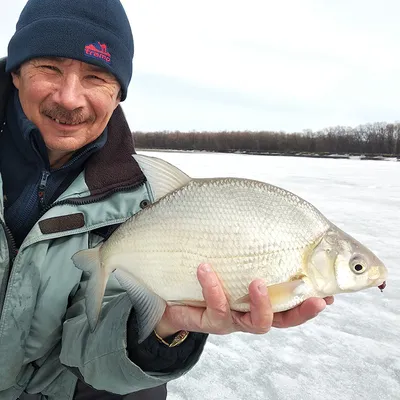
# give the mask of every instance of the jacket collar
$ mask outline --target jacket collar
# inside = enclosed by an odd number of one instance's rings
[[[144,183],[146,179],[139,166],[132,156],[135,152],[132,135],[120,104],[112,115],[108,125],[108,138],[104,147],[89,158],[85,167],[85,180],[90,192],[90,196],[105,196],[109,193],[126,188],[138,186]],[[6,58],[0,59],[0,127],[4,120],[6,105],[9,98],[12,92],[12,84],[11,75],[5,72]]]

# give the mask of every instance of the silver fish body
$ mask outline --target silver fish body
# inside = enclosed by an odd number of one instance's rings
[[[135,156],[155,189],[155,202],[123,224],[113,234],[97,251],[98,266],[85,266],[85,250],[74,256],[74,261],[79,268],[93,272],[94,267],[103,271],[105,279],[114,271],[121,284],[128,292],[135,303],[149,303],[149,298],[153,300],[154,308],[151,312],[151,323],[145,322],[142,336],[146,336],[161,317],[166,303],[176,304],[203,305],[202,291],[196,277],[197,266],[203,262],[209,262],[222,283],[232,309],[242,311],[249,311],[248,286],[253,279],[261,278],[267,284],[274,312],[294,307],[311,296],[323,297],[342,292],[357,291],[368,287],[381,285],[386,279],[387,272],[382,262],[368,249],[334,225],[312,205],[289,191],[263,182],[237,178],[192,179],[174,167],[160,160],[141,156]],[[88,320],[95,324],[99,306],[97,302],[97,310]],[[144,310],[144,318],[147,322],[150,318]],[[95,308],[88,303],[88,312]]]
[[[235,309],[235,301],[247,294],[249,284],[253,279],[263,278],[268,286],[287,281],[299,274],[303,274],[304,256],[329,229],[331,225],[314,207],[290,193],[276,187],[259,182],[230,178],[224,179],[193,180],[180,189],[167,195],[123,225],[99,251],[104,263],[115,266],[126,264],[125,258],[133,262],[127,271],[134,270],[134,276],[165,300],[174,301],[199,301],[203,299],[200,287],[196,278],[196,271],[200,262],[209,262],[223,284],[231,306]]]

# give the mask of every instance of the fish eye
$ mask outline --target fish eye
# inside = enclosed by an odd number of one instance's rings
[[[353,260],[350,265],[353,272],[357,274],[361,274],[365,272],[367,268],[366,265],[366,264],[363,260],[357,259],[355,260]]]
[[[363,266],[361,264],[357,264],[354,266],[354,270],[358,272],[361,272],[363,270]]]

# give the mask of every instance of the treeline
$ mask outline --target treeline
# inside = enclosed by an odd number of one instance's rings
[[[379,122],[375,123],[360,125],[354,128],[341,126],[331,127],[315,132],[308,130],[293,133],[266,131],[232,131],[206,132],[192,131],[188,132],[172,131],[150,132],[134,132],[135,146],[140,149],[164,149],[187,150],[199,150],[221,152],[233,152],[238,151],[252,153],[300,153],[370,155],[391,156],[400,156],[400,122],[392,123]]]

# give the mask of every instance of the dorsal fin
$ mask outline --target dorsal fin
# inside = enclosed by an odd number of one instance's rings
[[[179,169],[166,161],[159,158],[136,154],[131,155],[138,163],[140,167],[150,184],[154,195],[154,201],[156,201],[167,194],[185,185],[191,181],[191,178]]]

